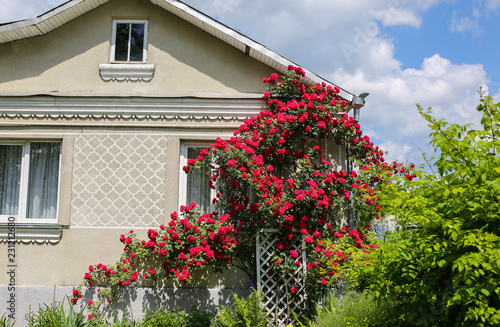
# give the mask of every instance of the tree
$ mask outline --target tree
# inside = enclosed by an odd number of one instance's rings
[[[398,299],[396,309],[387,316],[389,326],[498,326],[500,321],[500,158],[498,154],[500,149],[500,119],[499,104],[494,104],[492,98],[482,94],[477,110],[482,113],[481,128],[476,130],[471,124],[462,125],[456,124],[448,125],[446,121],[433,118],[430,109],[426,111],[419,107],[419,112],[426,120],[431,130],[431,143],[439,157],[429,165],[438,170],[431,173],[416,171],[418,178],[411,182],[404,178],[398,183],[393,184],[382,200],[389,213],[394,215],[400,228],[376,253],[372,253],[374,259],[369,266],[365,266],[356,273],[359,283],[366,285],[380,299]]]

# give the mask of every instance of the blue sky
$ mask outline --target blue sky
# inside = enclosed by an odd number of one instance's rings
[[[479,117],[475,109],[478,99],[477,90],[481,86],[500,102],[500,0],[358,0],[354,1],[340,0],[185,0],[184,2],[230,26],[302,66],[355,94],[371,92],[361,114],[361,124],[366,134],[389,152],[388,159],[421,163],[421,152],[431,152],[428,142],[428,130],[415,109],[418,102],[424,107],[432,106],[435,116],[459,123],[479,123]],[[1,0],[0,23],[34,17],[64,2],[60,0]]]
[[[452,4],[443,3],[422,14],[422,24],[419,29],[406,26],[394,26],[386,28],[386,33],[393,38],[396,48],[395,57],[402,62],[404,68],[418,68],[423,58],[432,56],[433,54],[438,53],[456,63],[477,64],[483,64],[490,80],[496,82],[497,86],[500,81],[500,42],[496,41],[500,32],[500,17],[495,13],[473,20],[467,20],[466,12],[472,12],[474,8],[471,1],[463,1]],[[459,31],[458,25],[461,20],[465,20],[463,30]]]

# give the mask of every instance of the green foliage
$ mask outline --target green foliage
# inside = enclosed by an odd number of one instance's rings
[[[39,305],[39,310],[36,312],[31,311],[31,306],[26,318],[29,327],[35,327],[52,326],[57,327],[61,326],[63,314],[59,306],[43,304],[45,305]]]
[[[448,125],[446,121],[433,118],[430,111],[419,110],[431,129],[432,144],[439,156],[431,165],[438,170],[432,173],[418,172],[420,178],[413,182],[401,181],[392,185],[392,191],[381,200],[390,208],[388,214],[395,215],[400,228],[378,252],[370,254],[376,259],[372,265],[365,266],[357,272],[359,281],[368,285],[378,299],[398,299],[396,314],[388,317],[388,326],[498,326],[500,322],[500,159],[500,121],[499,104],[494,104],[491,97],[482,96],[478,111],[482,113],[481,129],[475,129],[470,125]]]
[[[211,322],[214,320],[214,316],[212,313],[208,312],[200,311],[194,307],[191,307],[190,311],[186,318],[185,322],[187,327],[205,327],[210,326]]]
[[[118,312],[113,308],[112,309],[113,315],[113,319],[111,325],[106,322],[105,322],[98,326],[110,325],[114,327],[136,327],[140,326],[140,324],[132,319],[130,321],[124,309],[124,313],[120,319]],[[95,322],[96,318],[93,318],[94,323]]]
[[[360,293],[354,291],[349,293],[341,299],[337,299],[333,294],[329,296],[326,306],[322,307],[317,305],[317,317],[314,322],[309,323],[309,327],[331,327],[329,326],[341,327],[348,326],[353,327],[386,326],[381,319],[387,311],[391,310],[391,302],[385,301],[381,303],[377,303],[373,295]]]
[[[185,318],[186,314],[184,311],[172,310],[166,310],[163,308],[157,308],[153,313],[153,314],[149,316],[144,318],[140,326],[149,327],[168,327],[181,326],[181,325]]]
[[[15,325],[15,321],[11,319],[4,313],[0,318],[0,327],[13,327]]]
[[[208,312],[202,312],[193,307],[192,306],[189,313],[175,309],[173,310],[166,310],[163,308],[157,308],[152,315],[145,317],[138,326],[143,327],[181,327],[179,326],[188,327],[203,327],[210,326],[214,316]]]
[[[97,319],[93,317],[86,322],[82,311],[78,313],[74,311],[73,307],[68,298],[69,310],[64,307],[63,303],[57,303],[53,305],[44,304],[39,306],[39,310],[35,312],[30,310],[26,317],[29,327],[73,327],[90,326],[107,327],[109,326],[118,327],[209,327],[214,319],[214,315],[209,312],[200,311],[192,306],[189,312],[176,309],[170,310],[163,308],[158,308],[152,313],[137,321],[132,319],[126,314],[120,316],[116,310],[112,309],[113,314],[111,319],[106,319],[103,315]],[[11,322],[5,315],[0,318],[0,327],[13,327],[15,322]]]
[[[235,294],[233,294],[234,302],[233,308],[222,306],[216,317],[214,324],[215,327],[266,327],[269,322],[267,315],[261,304],[261,295],[260,291],[252,290],[247,299],[241,299]]]
[[[39,305],[39,310],[36,312],[31,311],[31,306],[30,310],[26,316],[26,320],[29,327],[76,327],[85,326],[83,311],[77,313],[74,311],[73,306],[67,297],[69,308],[67,313],[64,307],[64,302],[56,303],[53,305]]]

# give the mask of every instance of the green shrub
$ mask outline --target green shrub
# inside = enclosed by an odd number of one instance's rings
[[[39,306],[38,312],[33,312],[30,307],[28,314],[25,316],[28,323],[28,327],[76,327],[85,326],[84,320],[83,311],[77,313],[74,311],[73,306],[67,297],[69,308],[67,313],[64,307],[64,302],[56,302],[55,304],[51,305],[44,304]]]
[[[39,304],[39,309],[35,312],[31,311],[31,306],[30,306],[28,314],[27,313],[26,318],[29,327],[57,327],[62,326],[63,315],[62,311],[60,307],[55,305]]]
[[[252,290],[247,299],[241,299],[235,294],[233,294],[234,301],[233,310],[229,307],[223,306],[216,316],[216,319],[213,325],[215,327],[266,327],[270,321],[266,313],[261,304],[261,291]]]
[[[317,317],[314,322],[309,323],[310,327],[345,327],[343,326],[356,327],[385,326],[382,322],[385,315],[389,312],[392,307],[391,303],[387,302],[377,303],[373,295],[366,293],[360,293],[352,291],[341,299],[338,299],[332,295],[329,296],[327,303],[325,307],[317,306]]]
[[[482,95],[477,110],[482,113],[481,126],[451,124],[433,117],[430,110],[425,111],[419,107],[419,111],[426,120],[431,130],[431,143],[438,157],[428,162],[433,172],[416,171],[418,178],[412,181],[405,179],[387,186],[385,195],[381,197],[381,205],[394,216],[399,227],[399,231],[383,243],[380,250],[370,254],[375,260],[359,269],[358,281],[368,286],[378,299],[397,299],[395,314],[388,317],[387,326],[500,326],[500,117],[500,103],[493,103],[493,98]]]
[[[150,315],[143,318],[138,326],[143,327],[207,327],[212,323],[213,315],[209,312],[202,312],[192,306],[188,314],[186,311],[181,311],[177,309],[171,310],[167,310],[164,308],[158,308]]]
[[[0,318],[0,327],[13,327],[15,323],[15,321],[10,318],[4,313]]]
[[[186,327],[205,327],[210,326],[212,322],[214,319],[214,314],[207,312],[200,311],[196,308],[192,306],[186,320]]]
[[[112,324],[107,324],[109,323],[105,322],[98,326],[102,327],[110,325],[114,327],[139,327],[140,323],[136,321],[132,320],[129,320],[128,316],[125,311],[125,308],[124,308],[122,317],[120,318],[118,313],[114,308],[112,309],[113,315],[113,320]]]
[[[164,308],[157,308],[152,315],[144,317],[140,325],[142,327],[173,327],[182,326],[182,324],[185,320],[187,315],[185,311],[178,311],[177,309],[171,310],[167,310]]]
[[[158,308],[151,314],[138,321],[131,319],[125,314],[120,318],[117,311],[113,310],[113,315],[112,319],[108,320],[103,316],[99,321],[95,320],[85,322],[86,319],[83,314],[83,310],[78,313],[74,311],[73,307],[68,298],[69,310],[66,310],[63,302],[57,302],[53,305],[44,304],[40,304],[38,311],[29,311],[25,318],[28,323],[28,327],[72,327],[93,326],[106,327],[110,326],[117,327],[209,327],[214,319],[214,315],[209,312],[200,311],[193,307],[187,312],[176,309],[170,310],[163,308]],[[11,322],[4,314],[0,319],[0,327],[13,327],[15,322]]]

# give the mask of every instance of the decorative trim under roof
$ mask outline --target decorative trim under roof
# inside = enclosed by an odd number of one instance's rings
[[[266,65],[267,65],[279,72],[285,73],[289,65],[299,66],[298,65],[255,41],[184,3],[178,0],[148,0],[152,3],[193,24],[201,29],[227,43]],[[9,42],[25,38],[43,35],[55,29],[85,13],[111,0],[71,0],[35,18],[0,25],[0,43]],[[305,69],[306,75],[303,82],[310,85],[323,82],[333,85],[334,84]],[[340,89],[340,96],[350,102],[353,100],[354,95],[339,87]]]
[[[85,97],[70,97],[36,96],[19,97],[9,96],[0,98],[0,117],[75,118],[124,118],[151,119],[155,120],[162,119],[184,119],[233,120],[242,121],[259,113],[265,106],[264,99],[221,99],[199,98],[155,98],[133,97],[128,98],[116,97],[101,97],[97,98]]]

